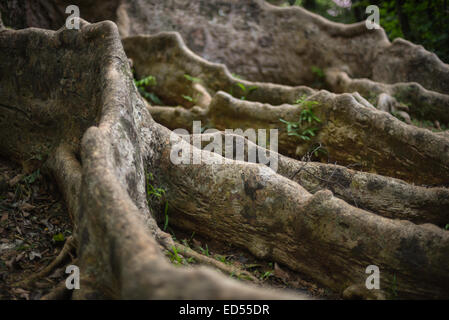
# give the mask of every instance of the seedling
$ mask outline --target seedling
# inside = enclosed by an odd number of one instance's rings
[[[242,100],[246,100],[247,95],[248,95],[253,91],[259,88],[257,86],[253,86],[248,88],[247,89],[245,85],[239,82],[238,81],[237,85],[241,90],[243,94],[240,99]]]
[[[272,271],[268,271],[266,272],[261,276],[261,280],[263,280],[263,281],[267,279],[272,276]]]
[[[206,249],[203,249],[202,247],[198,248],[201,250],[201,253],[207,256],[209,256],[209,251],[207,243],[206,245]]]
[[[316,136],[318,128],[314,126],[312,126],[322,122],[314,113],[313,109],[318,103],[317,101],[305,100],[306,98],[304,96],[295,101],[302,107],[300,115],[299,120],[294,122],[287,121],[283,119],[278,119],[287,125],[287,131],[289,136],[297,136],[303,140],[310,141],[312,137]]]
[[[201,79],[196,77],[191,76],[188,74],[184,74],[184,77],[189,81],[194,83],[198,83],[201,82]]]
[[[147,91],[147,87],[151,86],[155,86],[157,84],[156,79],[155,77],[150,75],[150,76],[145,77],[140,80],[134,80],[134,82],[139,92],[144,98],[153,102],[155,104],[160,105],[164,104],[162,102],[157,95],[152,92]]]
[[[190,96],[186,95],[182,95],[182,97],[186,100],[190,102],[194,102],[195,99]]]
[[[154,187],[150,182],[155,179],[154,178],[151,172],[146,174],[147,196],[147,200],[148,202],[154,197],[158,199],[162,199],[166,192],[164,188]],[[168,213],[168,201],[165,201],[164,212],[164,216],[165,218],[163,230],[166,231],[168,227],[169,218]]]

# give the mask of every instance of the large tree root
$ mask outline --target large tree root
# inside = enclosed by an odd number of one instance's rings
[[[122,37],[144,34],[154,34],[161,31],[178,31],[194,52],[209,60],[226,64],[232,71],[254,81],[264,81],[292,85],[302,84],[311,85],[320,80],[318,75],[314,73],[312,67],[323,69],[334,68],[347,73],[353,78],[365,78],[384,83],[417,82],[427,89],[445,94],[449,93],[449,66],[441,62],[436,55],[427,51],[422,47],[401,39],[390,42],[383,29],[367,29],[364,22],[348,25],[332,22],[299,7],[275,7],[262,0],[231,0],[189,1],[167,0],[162,2],[158,0],[113,0],[106,3],[85,1],[78,2],[82,16],[90,21],[112,20],[116,22]],[[17,11],[9,12],[7,3],[1,5],[12,26],[21,28],[28,26],[58,29],[66,20],[65,8],[72,3],[68,0],[50,0],[43,4],[26,4],[23,12]],[[18,15],[22,21],[15,23]]]
[[[369,99],[374,103],[376,107],[384,111],[393,112],[402,111],[399,109],[401,104],[405,104],[413,116],[430,120],[437,120],[445,123],[449,123],[449,95],[427,90],[417,83],[402,83],[388,84],[376,82],[368,79],[352,79],[344,72],[333,69],[325,70],[326,78],[326,83],[331,90],[336,93],[353,92],[357,92]],[[386,94],[395,100],[395,105],[391,106],[383,107],[380,98],[382,94]]]
[[[419,224],[430,223],[444,227],[449,219],[449,188],[432,188],[413,185],[397,179],[350,169],[343,166],[310,161],[310,154],[305,156],[302,161],[293,159],[263,148],[241,136],[234,134],[226,134],[222,132],[200,134],[202,148],[204,148],[212,141],[219,139],[226,141],[231,140],[236,150],[236,142],[240,141],[243,151],[244,161],[249,161],[248,156],[250,149],[256,150],[257,154],[264,154],[268,159],[277,158],[277,173],[299,184],[312,194],[320,190],[329,189],[338,197],[359,208],[370,211],[388,218],[406,220]],[[224,143],[222,148],[214,151],[227,157]],[[192,142],[193,135],[184,138]]]
[[[425,296],[442,284],[435,296],[446,296],[448,281],[444,272],[440,273],[449,243],[449,236],[447,232],[431,224],[419,226],[407,221],[389,220],[351,206],[336,198],[328,191],[318,191],[313,196],[297,184],[259,164],[232,163],[221,165],[173,165],[169,159],[171,147],[161,152],[165,158],[161,161],[155,174],[160,177],[160,184],[167,190],[171,221],[177,226],[223,241],[231,242],[247,249],[260,258],[271,259],[312,276],[317,275],[317,280],[334,289],[342,291],[351,285],[363,283],[365,268],[371,264],[377,265],[384,271],[383,278],[384,288],[392,288],[395,279],[401,278],[401,296]],[[192,147],[192,153],[202,152],[205,157],[212,155]],[[203,182],[201,186],[196,185],[198,180]]]
[[[340,164],[349,165],[359,164],[360,169],[398,178],[411,182],[421,184],[446,184],[449,180],[449,139],[445,136],[434,133],[429,130],[414,127],[406,124],[387,113],[367,107],[360,103],[350,94],[335,95],[324,91],[308,97],[308,100],[319,102],[313,111],[321,121],[318,127],[317,135],[308,142],[302,142],[297,137],[288,135],[285,129],[280,131],[279,138],[279,151],[286,155],[301,157],[317,144],[323,145],[327,152],[327,156],[321,156],[323,160],[336,161]],[[209,117],[212,127],[222,130],[226,128],[260,128],[271,129],[280,127],[280,118],[289,121],[298,121],[302,108],[298,105],[288,105],[274,106],[236,99],[225,93],[221,92],[214,96],[209,109]]]
[[[159,122],[171,129],[181,128],[192,130],[192,120],[203,120],[203,125],[218,129],[281,128],[285,127],[280,120],[297,121],[303,108],[292,103],[303,94],[308,94],[308,100],[320,103],[313,110],[321,120],[318,133],[310,142],[299,142],[296,136],[288,136],[286,130],[281,130],[279,138],[279,151],[285,155],[301,157],[316,144],[321,144],[327,149],[329,160],[348,165],[358,163],[361,170],[371,171],[421,184],[447,184],[449,180],[449,140],[446,136],[405,124],[387,113],[378,111],[357,94],[334,95],[324,91],[313,93],[303,87],[291,87],[237,80],[231,76],[224,65],[212,64],[197,56],[187,49],[180,37],[172,33],[164,33],[154,36],[124,38],[124,47],[131,58],[140,77],[151,74],[156,77],[158,84],[152,88],[162,99],[173,105],[182,104],[183,96],[192,95],[193,85],[184,75],[196,76],[212,98],[209,106],[181,108],[149,107],[152,116]],[[237,97],[244,96],[244,100],[232,97],[230,93]],[[445,95],[433,93],[433,96],[441,96],[443,100]]]
[[[46,164],[59,184],[74,219],[76,236],[79,241],[77,253],[81,276],[81,289],[74,292],[73,298],[144,298],[148,299],[175,298],[198,299],[204,298],[253,299],[301,298],[301,296],[248,287],[205,268],[182,270],[172,267],[159,250],[155,239],[164,239],[164,234],[160,231],[149,213],[145,195],[144,158],[158,158],[157,150],[145,149],[144,140],[157,141],[157,132],[147,136],[154,124],[134,86],[128,64],[115,25],[109,22],[90,25],[84,23],[80,32],[64,30],[53,32],[34,29],[19,31],[2,30],[0,34],[1,42],[1,74],[32,74],[33,78],[23,78],[19,85],[13,77],[2,78],[1,100],[7,102],[3,108],[1,135],[10,139],[1,139],[1,150],[4,155],[17,161],[32,158],[48,160]],[[95,124],[84,135],[79,156],[79,141],[87,127]],[[90,70],[99,70],[95,75],[85,73],[85,66]],[[38,74],[47,67],[45,77]],[[43,53],[41,47],[53,49]],[[16,50],[26,50],[26,54],[19,54]],[[62,60],[60,65],[54,63],[58,59]],[[68,66],[62,75],[62,66]],[[37,125],[41,130],[33,130]]]
[[[423,298],[449,298],[449,233],[432,224],[417,225],[408,221],[389,219],[350,205],[327,190],[320,190],[312,194],[292,179],[303,177],[295,161],[291,170],[284,166],[283,176],[263,165],[230,160],[223,164],[176,165],[169,159],[174,143],[183,143],[192,155],[212,158],[219,162],[224,160],[221,156],[195,148],[183,140],[171,141],[172,132],[152,119],[133,82],[131,71],[115,25],[110,22],[91,24],[83,22],[81,31],[62,30],[55,32],[33,29],[20,31],[0,30],[0,75],[19,75],[1,78],[0,102],[4,100],[0,122],[0,143],[2,155],[20,162],[35,158],[38,164],[41,158],[59,185],[74,220],[78,262],[81,272],[81,289],[74,292],[72,298],[204,299],[305,298],[291,293],[276,292],[241,284],[206,268],[180,269],[171,266],[159,249],[158,241],[167,246],[172,240],[155,224],[161,214],[148,206],[145,186],[147,173],[151,173],[159,187],[165,188],[171,224],[247,249],[258,257],[272,260],[304,273],[339,293],[365,284],[367,265],[377,265],[381,269],[381,289],[386,292],[393,287],[400,297]],[[383,112],[364,106],[349,94],[338,96],[322,91],[311,97],[321,103],[317,113],[324,121],[319,137],[335,158],[350,162],[366,162],[368,167],[389,174],[426,183],[447,183],[447,154],[440,152],[449,146],[447,140],[425,130],[413,129]],[[275,106],[239,100],[219,91],[214,97],[207,112],[212,125],[229,125],[233,116],[237,127],[274,128],[279,117],[291,120],[298,116],[299,107],[290,104]],[[267,7],[268,12],[296,15],[299,11],[286,11]],[[357,150],[352,145],[371,143],[370,149]],[[412,172],[415,168],[422,170],[427,163],[428,173]],[[358,30],[349,28],[344,30],[348,37]],[[424,188],[411,189],[424,195]],[[430,189],[431,198],[440,190]],[[380,156],[380,150],[387,153],[389,158]],[[367,178],[383,180],[374,175]],[[285,88],[271,86],[277,91]],[[403,159],[403,168],[397,165]]]
[[[429,90],[449,94],[449,66],[441,62],[436,55],[427,51],[422,47],[401,39],[397,39],[391,43],[383,30],[368,30],[363,22],[347,25],[332,22],[298,7],[282,8],[272,6],[262,0],[219,0],[188,2],[151,0],[147,1],[126,0],[118,10],[121,14],[117,19],[122,37],[141,34],[154,34],[161,31],[178,31],[194,52],[209,60],[226,64],[230,70],[251,80],[293,85],[303,84],[311,85],[320,80],[311,67],[323,69],[336,68],[347,73],[353,78],[366,78],[385,83],[416,82]]]
[[[188,95],[197,98],[199,93],[195,92],[192,81],[185,77],[185,75],[198,78],[208,93],[212,95],[219,91],[231,93],[239,98],[243,96],[248,100],[261,102],[276,105],[295,102],[299,96],[312,94],[315,90],[304,86],[293,87],[263,82],[252,82],[237,78],[230,73],[225,65],[210,62],[193,53],[186,45],[178,33],[170,32],[162,32],[155,35],[147,35],[123,38],[123,43],[127,56],[131,58],[138,78],[150,75],[156,76],[157,83],[151,87],[166,104],[173,105],[193,106],[181,96]]]

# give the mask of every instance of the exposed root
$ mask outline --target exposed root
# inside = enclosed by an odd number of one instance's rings
[[[65,280],[63,280],[55,287],[48,293],[42,297],[41,296],[41,300],[68,300],[71,298],[72,292],[71,290],[67,289],[66,285]]]
[[[359,171],[335,164],[327,164],[309,161],[313,154],[319,146],[307,154],[300,160],[296,160],[266,149],[248,140],[244,137],[234,134],[226,134],[222,132],[216,132],[207,134],[202,134],[196,139],[202,141],[202,148],[215,139],[220,139],[224,141],[232,141],[234,150],[237,150],[236,143],[239,139],[243,148],[244,161],[249,161],[248,156],[250,148],[270,159],[277,158],[278,168],[277,173],[296,182],[312,194],[320,190],[329,189],[338,197],[355,206],[389,218],[407,220],[418,224],[429,223],[444,227],[449,219],[449,189],[440,187],[425,187],[409,184],[401,180],[374,174]],[[233,160],[233,155],[227,154],[224,145],[222,149],[216,149],[213,151]],[[187,141],[192,141],[192,135],[187,138]]]
[[[407,221],[392,220],[355,208],[336,198],[328,191],[321,190],[311,195],[299,185],[261,165],[234,161],[219,165],[203,163],[196,165],[175,165],[168,160],[170,147],[167,140],[167,149],[161,153],[167,158],[161,160],[155,174],[160,175],[161,186],[168,190],[167,199],[170,204],[169,214],[171,223],[178,227],[221,241],[227,241],[248,250],[259,258],[274,260],[296,270],[312,276],[319,269],[317,280],[338,291],[346,289],[350,285],[363,282],[365,268],[371,264],[381,266],[384,271],[382,280],[385,286],[391,286],[395,277],[401,277],[401,293],[404,297],[411,293],[434,291],[438,285],[435,280],[437,269],[442,267],[440,259],[447,259],[446,251],[449,244],[449,233],[432,225],[415,225]],[[410,265],[406,256],[397,254],[413,243],[417,245],[426,258],[421,259],[429,263],[428,267]],[[191,148],[192,155],[198,153],[209,159],[219,160],[221,156]],[[436,295],[445,295],[446,276],[440,272],[441,286]],[[173,140],[173,144],[188,144],[183,140]],[[332,274],[325,276],[328,269],[332,269]],[[431,286],[426,285],[427,281],[433,282]],[[426,282],[418,279],[425,276]],[[352,258],[347,261],[343,256]],[[196,181],[203,181],[200,186]]]
[[[36,281],[47,276],[66,261],[70,258],[72,261],[74,258],[72,254],[77,247],[77,243],[73,235],[67,238],[65,243],[62,249],[56,258],[48,265],[37,273],[28,278],[23,280],[16,284],[16,286],[21,286],[26,287],[32,285]]]
[[[146,173],[151,172],[166,191],[171,223],[175,226],[247,249],[257,257],[274,261],[301,272],[339,293],[365,282],[367,265],[378,265],[382,273],[382,286],[390,287],[399,279],[398,293],[403,297],[447,298],[449,283],[449,233],[434,225],[390,219],[351,205],[335,197],[329,190],[320,190],[312,194],[300,184],[331,189],[342,194],[349,190],[363,201],[378,190],[375,182],[385,182],[376,201],[389,190],[398,189],[398,193],[386,198],[391,202],[405,194],[407,200],[394,210],[382,209],[393,215],[403,207],[413,207],[412,196],[415,191],[430,204],[440,203],[440,208],[447,209],[447,202],[437,197],[446,196],[447,190],[416,188],[401,181],[327,165],[285,160],[279,167],[279,174],[263,165],[231,160],[225,163],[175,164],[169,158],[175,143],[182,143],[192,156],[205,156],[219,161],[226,160],[219,155],[200,150],[183,140],[170,141],[171,132],[152,119],[134,84],[128,62],[116,26],[111,22],[91,24],[82,21],[81,30],[44,31],[36,29],[20,31],[1,30],[0,73],[5,74],[22,74],[24,82],[19,88],[15,77],[1,77],[0,99],[9,106],[0,119],[0,130],[2,153],[17,161],[44,155],[49,156],[49,167],[61,188],[74,221],[82,289],[74,292],[72,298],[171,299],[303,299],[303,295],[268,290],[235,281],[206,267],[184,269],[171,267],[158,247],[162,239],[165,247],[170,246],[170,238],[159,229],[156,222],[158,214],[148,206],[146,190]],[[355,94],[334,95],[324,91],[259,83],[259,89],[248,92],[221,67],[200,60],[179,47],[179,36],[170,35],[141,40],[154,61],[162,61],[172,53],[178,64],[168,68],[162,63],[157,70],[151,62],[139,72],[155,71],[167,77],[160,87],[162,99],[178,103],[178,94],[192,88],[192,84],[179,81],[187,72],[192,76],[204,76],[202,86],[212,98],[209,108],[199,108],[207,113],[208,124],[218,128],[279,128],[279,118],[296,121],[302,109],[293,102],[303,92],[318,102],[316,112],[322,121],[319,133],[311,143],[321,143],[339,163],[361,163],[363,168],[421,183],[445,183],[448,179],[448,156],[449,143],[447,137],[409,126],[382,111],[374,109]],[[257,0],[255,7],[261,6],[273,15],[302,16],[322,26],[339,41],[356,36],[385,40],[381,31],[368,34],[360,25],[344,28],[328,24],[300,11],[286,11],[269,7]],[[300,144],[282,131],[280,138],[280,151],[302,157],[312,145]],[[426,210],[420,202],[409,214]],[[242,91],[232,91],[236,98],[229,94],[236,84]],[[186,111],[193,114],[194,106],[187,106]],[[383,208],[377,201],[370,208]],[[436,219],[437,212],[432,212],[430,219]],[[170,87],[170,83],[179,83],[179,87]],[[140,63],[133,57],[137,70]],[[53,50],[42,51],[42,45]]]
[[[156,77],[157,83],[151,87],[166,104],[174,106],[183,105],[189,109],[194,105],[186,100],[182,96],[198,97],[194,94],[194,87],[199,83],[186,79],[186,75],[192,77],[201,84],[201,91],[205,90],[204,97],[199,97],[197,104],[204,108],[209,105],[210,101],[208,95],[212,96],[219,91],[225,91],[239,98],[244,97],[245,100],[256,101],[278,105],[285,103],[294,103],[299,96],[312,94],[316,90],[303,86],[297,86],[293,87],[264,82],[251,82],[233,76],[225,65],[210,62],[193,53],[186,45],[178,33],[170,32],[162,32],[154,35],[136,36],[123,39],[123,45],[127,55],[132,58],[134,67],[138,78],[152,75]],[[176,55],[176,60],[167,60],[166,55]]]
[[[392,84],[388,84],[374,81],[369,79],[351,79],[347,73],[337,69],[325,69],[325,80],[328,87],[335,93],[357,92],[364,97],[377,106],[378,109],[388,112],[404,112],[418,118],[433,120],[438,120],[444,123],[449,123],[449,95],[425,89],[423,86],[415,82],[404,82]],[[407,115],[401,115],[407,122],[409,118]]]
[[[184,245],[175,242],[174,245],[178,253],[182,255],[190,258],[194,258],[195,260],[201,264],[208,265],[213,267],[227,274],[232,275],[240,279],[247,279],[259,284],[259,279],[255,277],[250,273],[244,270],[242,270],[234,266],[226,264],[222,262],[199,253]],[[173,248],[166,246],[166,249],[174,253]]]
[[[344,165],[361,164],[359,169],[394,177],[418,184],[445,184],[449,179],[449,153],[440,151],[449,149],[449,140],[442,135],[405,125],[393,116],[375,109],[368,99],[368,87],[353,94],[334,95],[324,91],[317,92],[305,87],[293,87],[246,81],[234,78],[223,65],[213,64],[192,53],[185,45],[177,33],[162,33],[152,36],[139,36],[123,39],[125,51],[133,58],[135,69],[143,76],[152,73],[159,79],[153,90],[167,101],[179,102],[183,94],[188,94],[192,87],[192,82],[184,78],[185,73],[194,76],[210,94],[212,99],[208,107],[147,107],[156,121],[173,130],[179,128],[191,131],[193,120],[202,121],[202,127],[222,130],[239,128],[245,130],[249,128],[280,129],[279,142],[279,153],[301,159],[315,144],[321,144],[329,154],[320,160],[335,162]],[[409,88],[418,88],[419,94],[415,96],[419,103],[426,101],[436,110],[437,106],[441,106],[440,113],[446,115],[443,100],[449,107],[449,98],[443,94],[427,91],[417,84],[381,85],[369,80],[362,80],[363,85],[368,83],[378,89],[374,91],[377,107],[402,117],[409,123],[408,107],[394,98]],[[308,100],[317,102],[314,112],[321,121],[316,134],[310,141],[303,141],[294,136],[289,135],[280,119],[294,122],[298,120],[303,107],[295,101],[305,94]],[[344,84],[352,82],[345,73],[332,69],[326,69],[326,78],[337,92],[354,92],[356,88]],[[176,55],[177,59],[171,60],[166,59],[167,54]],[[429,98],[423,100],[420,96]]]

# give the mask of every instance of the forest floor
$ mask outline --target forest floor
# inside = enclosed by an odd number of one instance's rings
[[[30,300],[39,299],[46,294],[67,276],[64,267],[57,269],[48,276],[38,280],[30,287],[26,287],[16,284],[20,281],[29,277],[39,271],[55,259],[61,250],[66,239],[71,235],[72,223],[62,199],[52,184],[46,182],[39,170],[29,173],[24,173],[20,167],[0,159],[0,300],[6,300],[25,299]]]

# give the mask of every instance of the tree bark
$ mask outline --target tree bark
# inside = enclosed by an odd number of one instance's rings
[[[121,38],[119,31],[126,25],[109,21],[92,24],[82,21],[80,30],[0,29],[0,155],[30,167],[43,167],[58,185],[74,223],[74,235],[77,245],[77,259],[81,272],[81,288],[71,296],[76,299],[114,298],[137,299],[303,299],[307,296],[243,284],[204,267],[187,269],[173,267],[159,249],[174,246],[172,238],[158,227],[163,216],[156,201],[148,201],[146,192],[147,176],[151,172],[157,186],[166,189],[170,221],[174,226],[243,248],[260,258],[278,262],[304,274],[344,296],[383,297],[393,290],[401,298],[449,298],[449,233],[441,227],[448,222],[449,139],[446,133],[435,133],[403,123],[384,111],[376,109],[364,96],[372,92],[378,97],[390,95],[388,106],[404,96],[417,104],[409,110],[425,109],[423,99],[437,106],[425,112],[444,118],[448,92],[444,83],[449,71],[437,58],[402,39],[390,44],[381,32],[367,33],[360,25],[344,26],[335,25],[299,8],[274,8],[262,2],[230,1],[231,13],[238,17],[245,11],[264,28],[279,17],[304,19],[310,29],[302,29],[300,21],[294,27],[310,35],[311,53],[323,58],[322,50],[334,47],[339,61],[345,61],[348,43],[377,39],[382,49],[373,54],[369,79],[355,79],[367,71],[347,63],[348,68],[334,68],[318,58],[330,89],[343,94],[318,91],[307,87],[248,81],[233,77],[224,65],[209,62],[190,51],[176,32]],[[169,130],[183,127],[189,129],[195,119],[220,130],[241,128],[280,129],[277,171],[263,164],[235,160],[221,150],[207,151],[193,146],[192,134],[183,138]],[[301,95],[317,104],[314,111],[321,120],[319,131],[313,141],[302,143],[288,135],[278,119],[297,120],[303,107],[295,101]],[[141,97],[134,83],[128,58],[132,59],[137,76],[155,75],[158,83],[152,89],[163,101],[176,106],[152,106]],[[169,158],[175,144],[183,145],[189,156],[215,159],[216,163],[175,165]],[[410,66],[419,57],[429,57],[425,66],[431,66],[433,75],[424,74],[422,84],[398,83],[397,79],[417,79]],[[368,265],[380,266],[382,286],[377,295],[363,289]],[[128,15],[131,31],[139,25],[140,15],[132,10],[143,4],[138,1],[117,8],[117,17]],[[323,144],[335,165],[320,155],[313,163],[306,157],[314,144]],[[180,95],[202,95],[198,105],[183,102]],[[232,134],[214,132],[199,137],[235,138]],[[404,71],[398,75],[386,69],[378,71],[383,56],[383,64]],[[168,1],[155,8],[151,0],[146,8],[170,9],[174,2]],[[245,140],[245,148],[269,152]],[[200,20],[208,13],[193,10],[192,16]],[[187,80],[185,74],[202,79],[198,85]],[[248,69],[249,79],[265,72]],[[398,94],[405,88],[413,88],[415,94]],[[406,51],[409,60],[397,62]],[[321,36],[328,41],[323,46],[317,41]],[[300,62],[310,54],[295,55]],[[198,7],[187,1],[184,9]],[[359,164],[358,170],[341,166]],[[319,26],[320,32],[315,34],[313,26]],[[289,79],[301,79],[301,73]]]

